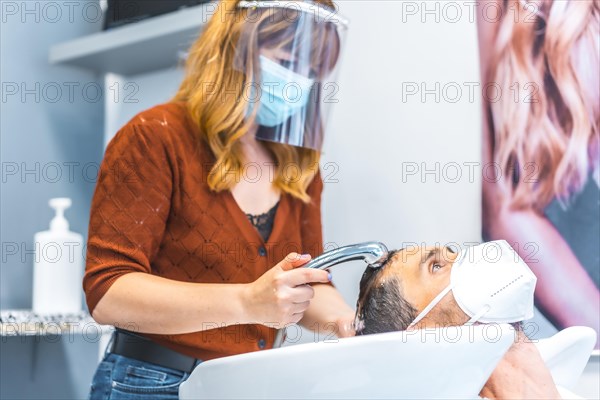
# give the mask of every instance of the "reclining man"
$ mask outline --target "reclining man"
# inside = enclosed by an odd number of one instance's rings
[[[462,325],[469,322],[478,323],[504,322],[513,324],[516,329],[516,339],[496,368],[481,391],[480,396],[491,399],[561,399],[554,382],[535,345],[529,341],[522,330],[520,321],[533,317],[533,295],[536,279],[527,266],[505,241],[496,241],[469,248],[458,253],[447,247],[424,247],[392,251],[382,267],[375,269],[368,267],[361,278],[355,325],[357,335],[362,335],[403,330]],[[499,256],[485,256],[485,252],[492,253],[491,245],[501,251]],[[496,257],[498,262],[485,262],[489,257]],[[490,294],[494,300],[490,304]]]

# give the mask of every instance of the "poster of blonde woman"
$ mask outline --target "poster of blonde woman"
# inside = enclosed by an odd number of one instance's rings
[[[478,21],[481,69],[484,87],[489,88],[484,100],[483,160],[494,168],[487,168],[483,185],[483,240],[505,239],[512,243],[538,276],[535,298],[537,307],[557,329],[575,325],[591,326],[600,334],[600,171],[599,164],[600,142],[599,136],[600,102],[600,2],[589,0],[526,1],[522,0],[492,0],[480,2],[481,12]]]

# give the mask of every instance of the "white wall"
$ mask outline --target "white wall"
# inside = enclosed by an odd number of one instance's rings
[[[470,180],[464,163],[480,163],[480,104],[477,96],[469,100],[466,83],[479,81],[477,41],[475,21],[468,18],[468,9],[463,5],[460,11],[464,17],[453,23],[433,15],[411,14],[423,2],[381,1],[339,1],[340,13],[351,21],[339,80],[340,92],[339,104],[334,108],[324,152],[324,166],[329,162],[336,164],[338,183],[325,183],[323,211],[326,240],[342,245],[367,240],[382,240],[390,249],[403,247],[411,242],[432,244],[454,242],[462,243],[480,240],[480,189],[481,175],[478,168],[473,168]],[[349,303],[354,305],[358,291],[358,282],[365,265],[359,262],[334,267],[334,278]],[[402,88],[426,85],[425,89],[435,89],[437,81],[442,89],[448,82],[463,89],[463,97],[453,102],[457,92],[438,90],[439,100],[433,92],[422,99],[420,93],[410,96]],[[422,175],[423,166],[433,171],[439,162],[439,172]],[[412,168],[420,169],[415,175],[408,175]],[[451,162],[457,163],[462,169],[456,170]],[[446,15],[452,18],[451,10],[446,10]],[[455,178],[458,171],[463,178]],[[439,16],[444,16],[441,6]]]

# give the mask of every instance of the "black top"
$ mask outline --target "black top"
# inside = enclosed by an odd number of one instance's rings
[[[277,208],[279,204],[279,200],[270,210],[265,213],[257,215],[246,214],[250,221],[256,228],[262,237],[265,242],[266,242],[272,230],[273,226],[274,219]]]

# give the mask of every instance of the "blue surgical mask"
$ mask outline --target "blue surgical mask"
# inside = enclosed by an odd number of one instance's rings
[[[260,97],[256,96],[253,87],[253,94],[248,113],[249,115],[252,111],[252,107],[255,102],[259,102],[259,108],[256,118],[256,122],[261,125],[269,127],[273,127],[284,123],[287,119],[301,110],[307,103],[310,97],[310,91],[313,84],[314,80],[299,74],[262,55],[260,57],[260,64],[261,70]]]

